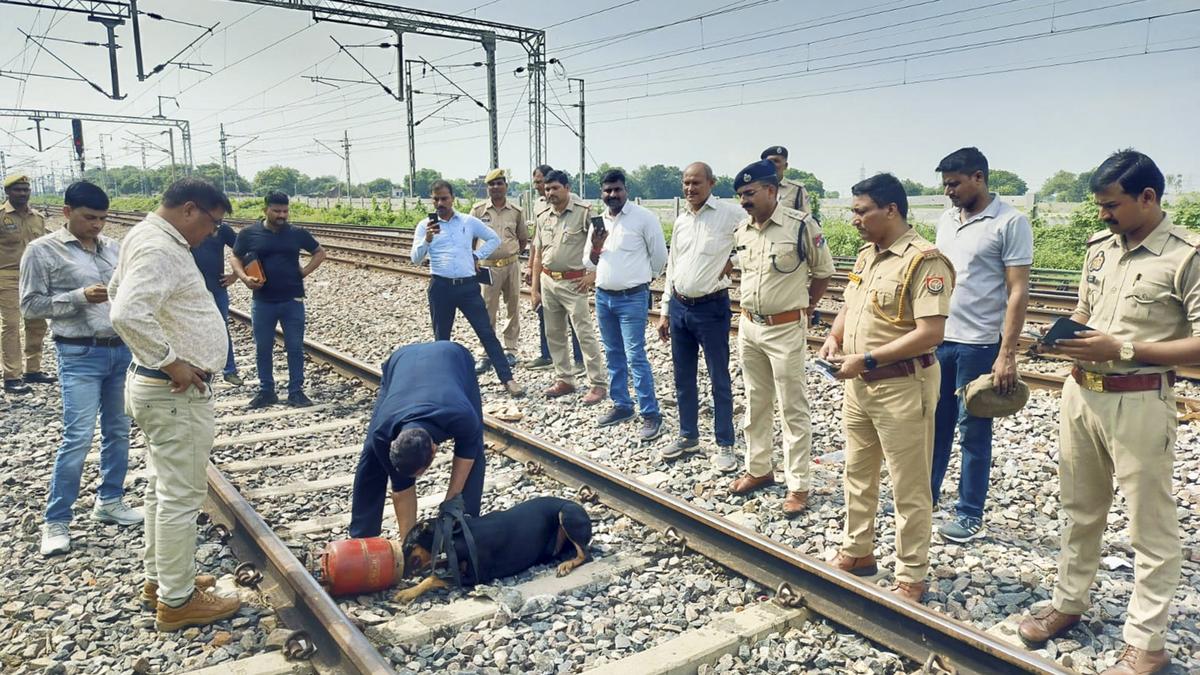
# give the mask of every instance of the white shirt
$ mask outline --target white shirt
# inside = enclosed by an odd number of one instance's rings
[[[158,369],[180,359],[210,373],[218,372],[224,367],[227,351],[225,324],[183,237],[169,222],[154,213],[148,213],[143,221],[130,230],[122,242],[117,267],[108,286],[111,308],[110,318],[114,329],[130,349],[136,363],[145,367]]]
[[[613,291],[623,290],[648,283],[662,272],[667,260],[668,253],[661,223],[655,215],[640,205],[628,200],[616,217],[604,210],[603,217],[608,234],[596,265],[591,262],[591,227],[589,223],[588,242],[584,248],[583,263],[587,269],[596,271],[596,286],[601,289]]]
[[[737,203],[721,200],[711,195],[697,213],[693,213],[689,204],[675,220],[664,288],[669,293],[673,291],[690,298],[701,297],[731,287],[731,279],[721,274],[735,247],[735,232],[739,223],[746,218],[746,212]],[[660,311],[664,316],[668,314],[669,296],[665,296]]]

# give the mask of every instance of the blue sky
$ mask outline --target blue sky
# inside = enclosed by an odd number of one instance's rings
[[[583,0],[564,4],[514,0],[448,0],[404,5],[547,29],[548,56],[561,62],[550,77],[551,126],[548,161],[575,174],[578,164],[576,93],[565,78],[582,77],[587,83],[588,162],[626,166],[706,160],[720,173],[732,174],[774,143],[790,147],[793,166],[815,172],[830,189],[846,190],[861,174],[886,170],[930,184],[939,158],[963,144],[980,146],[995,167],[1016,171],[1035,188],[1057,169],[1088,170],[1117,148],[1133,146],[1153,156],[1166,173],[1182,174],[1189,189],[1200,189],[1200,137],[1193,121],[1199,102],[1200,6],[1187,0],[916,0],[827,3],[786,0],[697,0],[688,4],[647,0]],[[404,107],[373,84],[314,84],[302,75],[369,81],[370,77],[330,39],[353,45],[395,39],[383,30],[313,22],[308,14],[222,0],[142,0],[140,8],[180,21],[220,27],[179,60],[210,65],[213,75],[171,67],[147,82],[137,82],[131,48],[120,50],[123,101],[108,100],[83,83],[53,79],[0,77],[0,96],[6,106],[139,115],[155,114],[158,96],[176,96],[179,107],[164,101],[164,114],[192,120],[197,162],[218,159],[218,124],[224,122],[238,156],[243,175],[282,162],[312,174],[344,175],[342,160],[313,141],[315,137],[336,148],[344,129],[349,129],[353,179],[400,178],[408,172]],[[465,96],[434,113],[456,88],[431,70],[414,81],[416,117],[433,114],[418,127],[417,163],[455,177],[477,176],[488,170],[487,115]],[[83,17],[0,4],[0,73],[72,74],[16,31],[76,40],[102,40],[103,30]],[[520,46],[501,43],[497,53],[502,166],[524,177],[529,168],[525,80],[512,72],[526,60]],[[409,34],[404,56],[427,59],[475,99],[486,100],[481,47],[472,43]],[[0,118],[0,144],[13,166],[67,164],[67,142],[38,155],[28,119]],[[166,139],[145,128],[87,124],[89,163],[99,163],[98,134],[103,133],[108,164],[141,163],[134,132],[159,145]],[[147,66],[163,62],[201,34],[195,26],[145,19],[142,28]],[[91,80],[108,89],[107,55],[102,49],[55,41],[44,44]],[[355,46],[352,53],[389,86],[396,86],[395,50]],[[46,144],[61,140],[68,123],[47,123]],[[120,44],[131,47],[132,37],[127,26],[118,30]],[[166,162],[163,152],[150,148],[147,163]]]

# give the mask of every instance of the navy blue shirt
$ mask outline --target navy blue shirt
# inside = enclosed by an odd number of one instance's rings
[[[253,292],[255,299],[275,302],[295,299],[305,296],[299,257],[301,249],[313,253],[320,246],[315,238],[305,229],[286,224],[277,233],[260,221],[242,229],[237,236],[234,253],[246,266],[255,258],[261,263],[266,280],[262,288]]]
[[[191,249],[192,255],[210,293],[215,295],[227,291],[220,283],[225,270],[225,261],[224,250],[226,246],[231,248],[235,245],[237,234],[233,228],[223,222],[214,235],[205,239],[201,244]]]
[[[483,452],[483,425],[481,397],[471,353],[463,346],[449,340],[408,345],[396,350],[382,366],[382,380],[371,422],[367,431],[364,450],[373,452],[390,475],[394,491],[402,491],[416,484],[414,477],[401,475],[394,469],[389,456],[391,442],[406,428],[416,426],[425,429],[436,443],[454,439],[454,457],[477,460]]]

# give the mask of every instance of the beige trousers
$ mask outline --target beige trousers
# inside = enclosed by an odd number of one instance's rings
[[[1113,497],[1113,479],[1126,498],[1134,560],[1134,590],[1128,606],[1124,632],[1125,643],[1148,651],[1164,648],[1169,605],[1180,580],[1182,555],[1172,477],[1177,428],[1175,394],[1165,382],[1159,391],[1118,393],[1086,391],[1068,377],[1063,388],[1060,418],[1060,460],[1061,503],[1065,518],[1053,606],[1063,613],[1082,614],[1089,606],[1089,591],[1099,564],[1101,543]]]
[[[0,271],[0,351],[4,379],[20,379],[24,373],[39,372],[41,368],[41,358],[43,343],[47,330],[46,320],[38,319],[22,320],[19,303],[19,278],[17,269]],[[22,327],[24,331],[24,361],[22,364],[22,344],[21,337]]]
[[[207,493],[207,467],[214,437],[214,411],[211,388],[201,392],[192,387],[180,394],[170,392],[170,383],[129,373],[126,382],[126,411],[146,436],[147,444],[146,464],[148,480],[145,493],[145,547],[143,561],[145,578],[159,582],[158,598],[168,605],[178,606],[189,598],[194,588],[197,517]]]
[[[567,382],[575,382],[574,365],[569,343],[568,320],[578,339],[583,356],[587,377],[591,385],[607,388],[607,376],[591,312],[588,293],[581,293],[575,290],[574,280],[555,280],[544,274],[541,279],[541,292],[547,341],[558,379]]]
[[[520,260],[502,267],[489,267],[493,284],[481,286],[489,319],[493,329],[501,337],[506,352],[517,354],[519,346],[520,320],[520,297],[522,277]],[[503,334],[497,329],[497,312],[501,295],[504,299],[507,319]]]
[[[746,396],[746,411],[742,423],[747,445],[745,464],[748,473],[759,478],[773,472],[772,456],[774,432],[774,413],[777,399],[781,419],[785,479],[788,490],[807,491],[810,487],[811,455],[811,417],[805,389],[806,321],[799,321],[773,326],[764,326],[744,319],[739,323],[738,344]]]
[[[893,488],[896,518],[896,580],[909,583],[924,581],[928,571],[928,557],[932,524],[932,497],[929,484],[932,467],[934,420],[940,385],[940,365],[936,363],[928,368],[919,368],[916,374],[867,383],[860,378],[846,381],[843,403],[843,422],[846,434],[846,456],[844,482],[846,519],[841,551],[850,556],[862,557],[874,552],[875,520],[878,508],[881,464],[886,461]]]

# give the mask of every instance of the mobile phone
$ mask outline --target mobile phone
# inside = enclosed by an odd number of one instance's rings
[[[606,229],[603,217],[599,216],[593,216],[591,219],[591,224],[594,232],[603,235]]]
[[[840,369],[840,367],[824,359],[818,358],[813,358],[811,361],[815,369],[819,371],[825,378],[832,381],[837,379],[836,374]]]
[[[428,217],[431,222],[436,222],[438,219],[438,215],[436,211],[434,212],[430,212],[428,213]]]
[[[1059,317],[1055,322],[1041,339],[1042,343],[1047,346],[1053,346],[1059,339],[1071,339],[1075,338],[1078,332],[1096,330],[1090,327],[1072,320],[1066,317]]]

